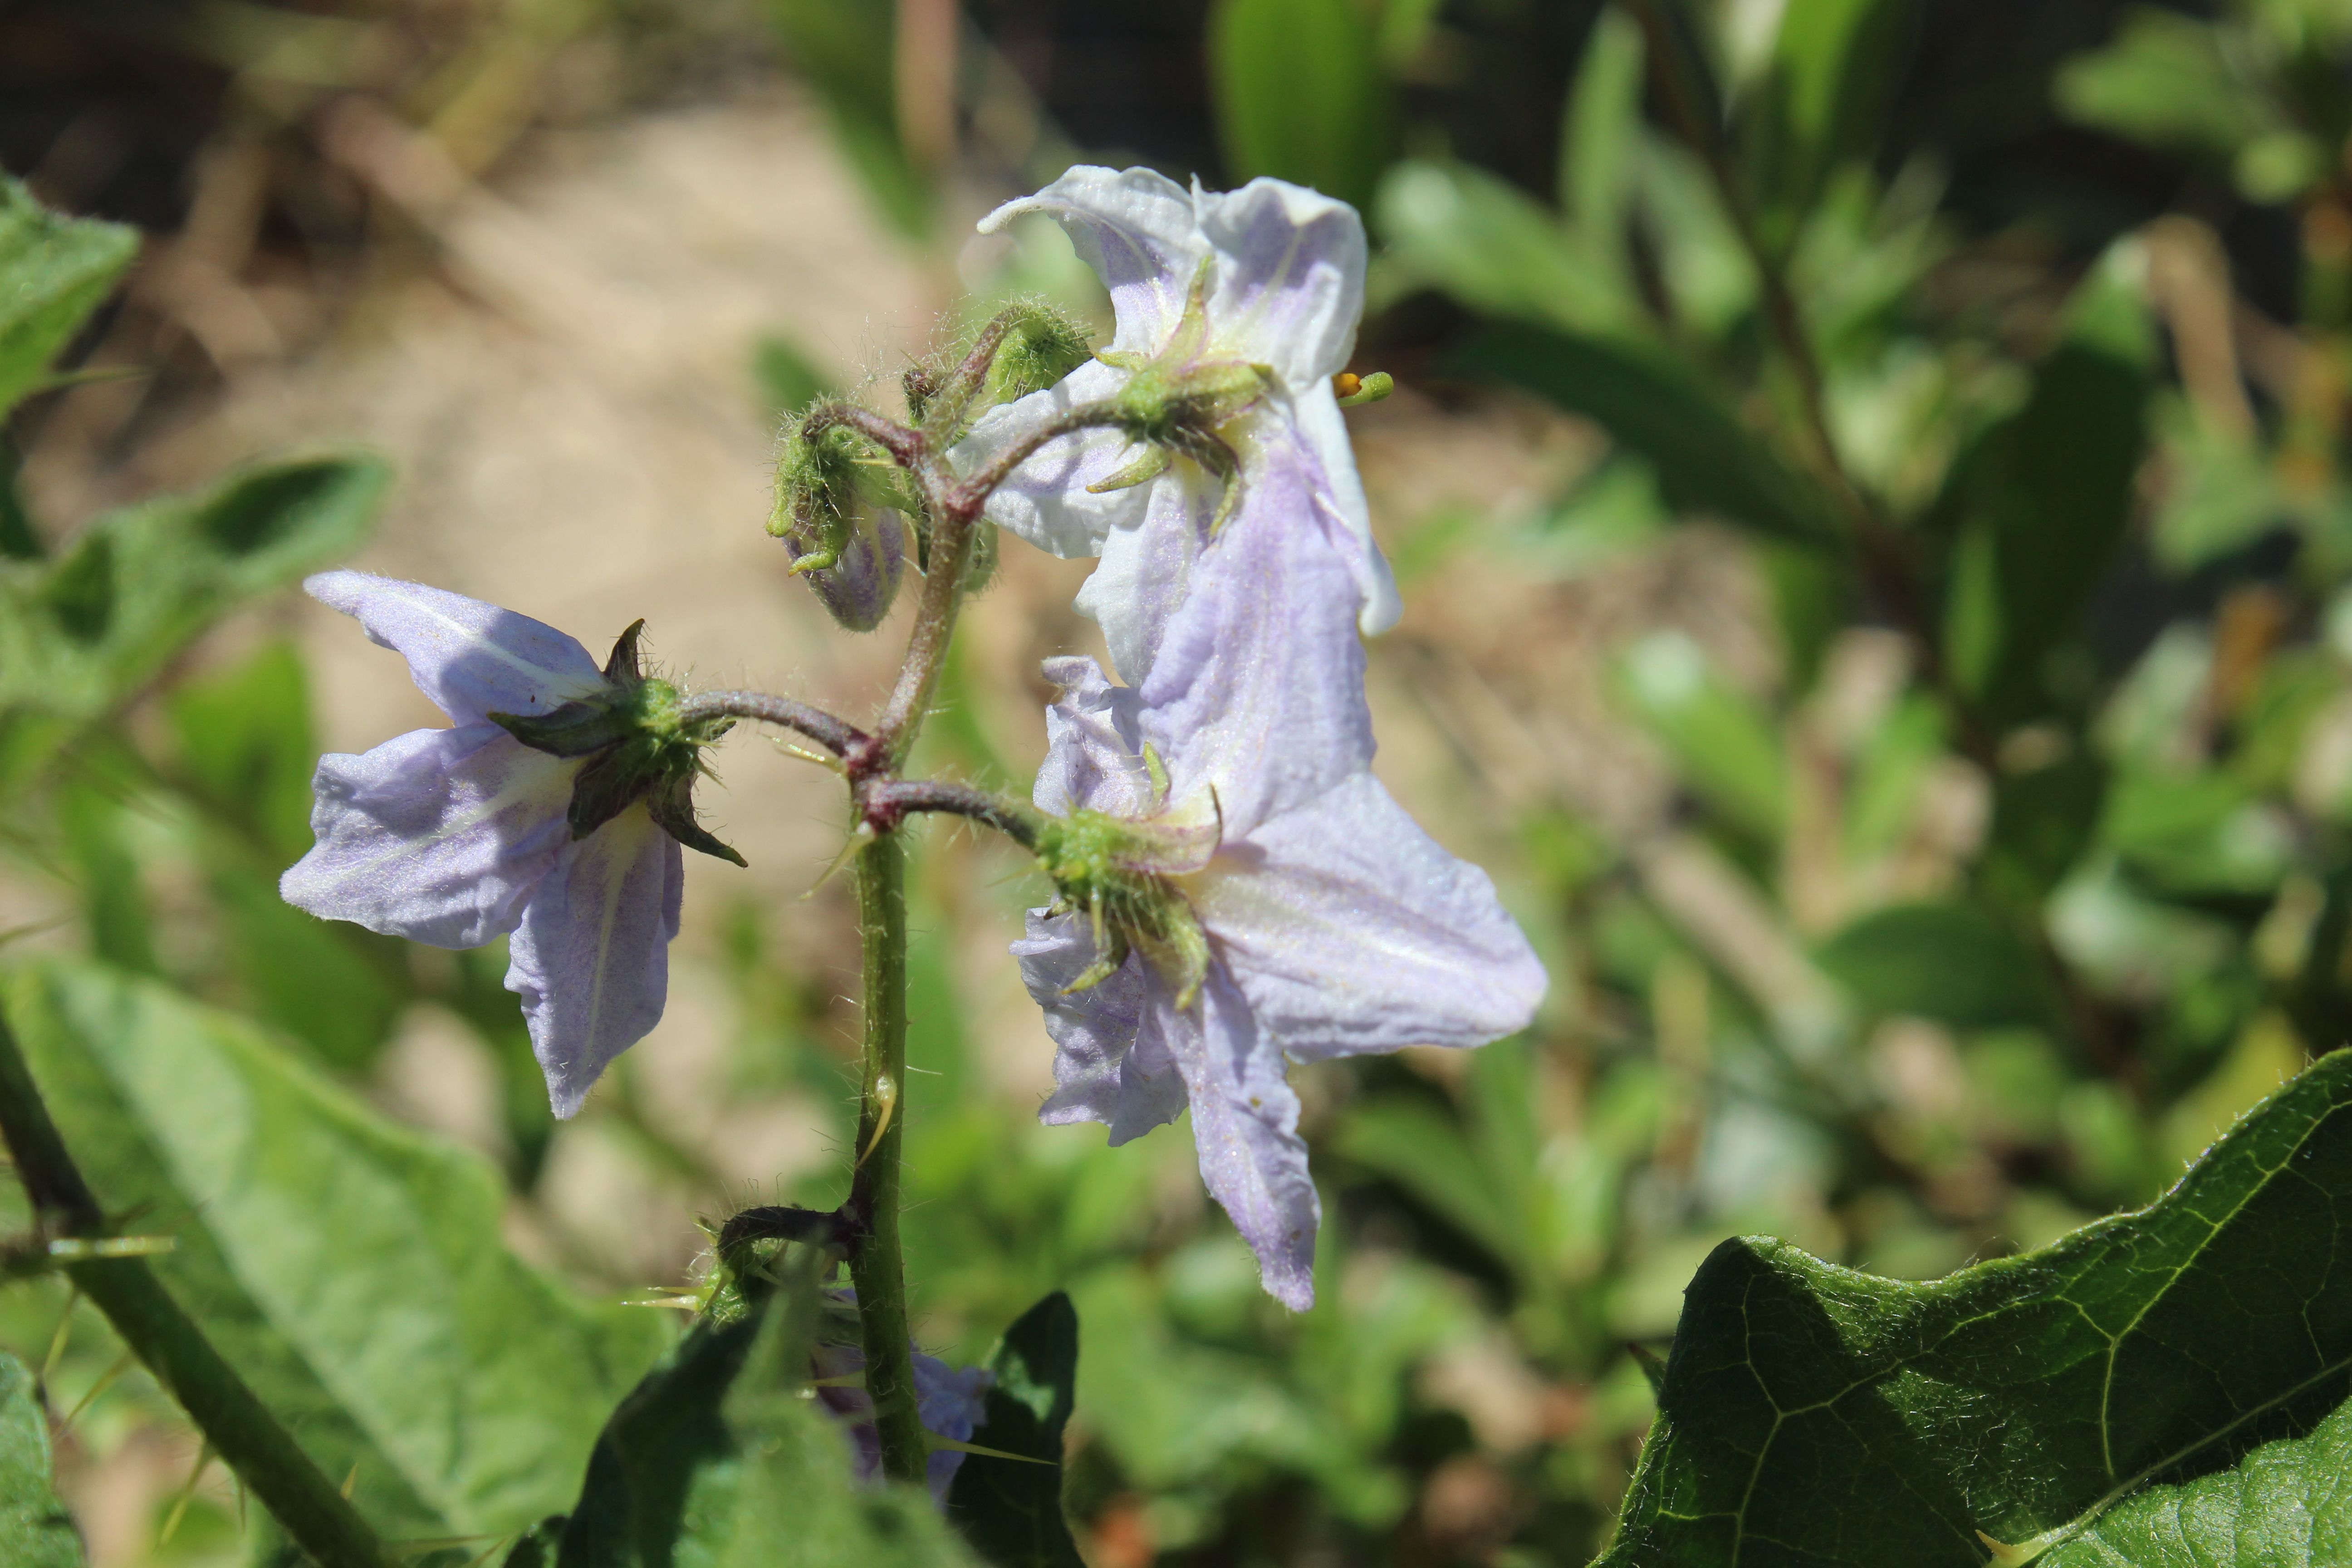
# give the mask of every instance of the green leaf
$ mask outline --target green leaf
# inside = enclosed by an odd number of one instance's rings
[[[251,1024],[97,966],[57,963],[19,970],[5,985],[8,1016],[55,1118],[107,1211],[177,1239],[177,1250],[153,1259],[153,1272],[331,1476],[353,1475],[355,1501],[388,1539],[510,1532],[563,1505],[602,1415],[658,1352],[666,1330],[649,1312],[584,1302],[519,1262],[500,1240],[505,1186],[484,1161],[390,1123],[318,1077]]]
[[[2046,666],[2049,652],[2074,631],[2126,528],[2143,449],[2156,345],[2137,286],[2123,256],[2113,252],[2071,301],[2068,334],[2037,370],[2029,401],[1957,465],[1938,510],[1959,531],[1946,637],[1955,672],[1999,721],[2019,722],[2074,697]]]
[[[1268,174],[1302,184],[1361,207],[1368,205],[1394,139],[1394,112],[1373,25],[1352,0],[1221,0],[1209,21],[1208,47],[1219,132],[1228,165],[1239,179]]]
[[[2340,1407],[2306,1438],[2279,1440],[2258,1448],[2235,1468],[2179,1486],[2158,1485],[2126,1500],[2085,1531],[2038,1560],[2047,1568],[2110,1568],[2122,1562],[2138,1568],[2319,1568],[2352,1561],[2352,1403]]]
[[[81,1542],[71,1514],[55,1494],[47,1419],[32,1373],[14,1357],[0,1353],[0,1561],[15,1568],[79,1568],[85,1560]]]
[[[211,624],[247,599],[269,592],[351,552],[364,537],[388,474],[382,463],[367,458],[320,458],[249,470],[197,497],[160,499],[107,515],[82,531],[60,558],[46,563],[0,560],[0,797],[5,796],[83,726],[122,702]]]
[[[767,412],[772,416],[798,411],[832,390],[831,379],[797,346],[780,336],[763,336],[754,347],[753,370]]]
[[[2164,1197],[2145,1210],[2095,1223],[2043,1250],[1981,1264],[1932,1283],[1902,1283],[1835,1268],[1768,1237],[1726,1241],[1692,1280],[1646,1445],[1606,1564],[1699,1568],[1731,1563],[1979,1568],[1987,1555],[1978,1533],[2032,1552],[2162,1510],[2150,1486],[2213,1488],[2232,1467],[2271,1466],[2260,1445],[2305,1437],[2326,1452],[2341,1427],[2310,1436],[2352,1391],[2352,1052],[2335,1052],[2252,1111]],[[2278,1539],[2295,1528],[2296,1495],[2274,1492],[2256,1501],[2262,1519],[2237,1540]],[[2062,1562],[2171,1562],[2133,1554],[2101,1557],[2082,1548]],[[2286,1553],[2239,1562],[2326,1562]]]
[[[1729,521],[1777,537],[1818,543],[1832,536],[1828,512],[1821,498],[1749,432],[1717,392],[1673,353],[1648,340],[1564,332],[1517,324],[1476,331],[1445,359],[1448,371],[1509,383],[1599,423],[1620,443],[1653,462],[1671,501],[1682,507],[1715,512]]]
[[[1685,784],[1738,829],[1767,847],[1778,843],[1785,821],[1787,768],[1777,731],[1754,701],[1717,677],[1698,647],[1678,632],[1660,632],[1635,644],[1622,659],[1617,686],[1625,707],[1670,752]]]
[[[1078,1346],[1078,1319],[1067,1294],[1055,1290],[1026,1311],[1009,1328],[990,1363],[997,1379],[986,1396],[985,1420],[971,1437],[973,1444],[1045,1462],[1039,1463],[968,1454],[958,1471],[948,1499],[950,1513],[978,1553],[998,1568],[1081,1568],[1082,1562],[1063,1514],[1061,1502],[1063,1433],[1075,1401]]]
[[[1381,292],[1391,299],[1418,286],[1440,289],[1465,306],[1494,315],[1547,321],[1572,329],[1604,329],[1625,319],[1631,304],[1608,278],[1581,262],[1572,237],[1551,213],[1499,177],[1466,164],[1410,160],[1392,168],[1381,184],[1375,213],[1388,247],[1380,263]]]
[[[312,776],[320,752],[312,734],[308,682],[300,657],[290,643],[273,641],[232,668],[176,685],[165,703],[176,747],[177,780],[218,816],[245,833],[257,847],[289,865],[311,847]]]
[[[52,358],[102,300],[137,252],[138,231],[121,225],[68,218],[45,210],[19,182],[0,176],[0,418],[38,384]]]
[[[2177,12],[2149,6],[2133,10],[2108,47],[2069,61],[2053,79],[2053,101],[2067,117],[2137,142],[2229,155],[2283,123],[2283,115],[2255,79],[2231,30]]]
[[[2009,926],[1989,910],[1965,904],[1914,904],[1884,909],[1860,918],[1831,938],[1815,954],[1821,968],[1848,986],[1864,1005],[1879,1011],[1912,1015],[1972,1029],[2045,1022],[2051,1007],[2039,961]]]
[[[1914,23],[1915,8],[1894,0],[1812,0],[1783,10],[1765,78],[1740,116],[1755,127],[1748,142],[1768,217],[1768,241],[1785,245],[1819,193],[1824,177],[1838,163],[1865,151],[1889,91],[1902,75],[1893,58]]]
[[[913,1488],[862,1488],[853,1479],[848,1433],[806,1394],[816,1306],[813,1281],[788,1276],[784,1286],[758,1293],[746,1314],[730,1323],[703,1320],[623,1400],[598,1436],[575,1504],[551,1554],[554,1568],[761,1568],[784,1561],[798,1568],[946,1568],[972,1563],[924,1492]],[[543,1544],[527,1536],[506,1560],[509,1568],[548,1562]]]

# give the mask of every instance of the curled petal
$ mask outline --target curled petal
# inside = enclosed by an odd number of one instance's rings
[[[1364,656],[1355,629],[1357,594],[1346,563],[1303,519],[1312,515],[1312,475],[1296,444],[1277,441],[1252,471],[1241,508],[1195,561],[1182,599],[1167,617],[1163,638],[1139,689],[1142,733],[1166,763],[1171,804],[1187,808],[1214,789],[1228,839],[1248,835],[1262,820],[1313,800],[1368,763],[1374,747],[1364,694]]]
[[[1394,575],[1372,534],[1369,510],[1344,419],[1328,378],[1297,390],[1287,405],[1292,437],[1303,443],[1316,479],[1309,487],[1328,538],[1348,562],[1361,598],[1358,628],[1369,637],[1391,629],[1401,616],[1402,603]]]
[[[1245,997],[1221,967],[1212,968],[1193,1013],[1180,1014],[1163,991],[1153,995],[1187,1087],[1202,1180],[1258,1258],[1264,1289],[1294,1310],[1306,1311],[1314,1304],[1313,1256],[1320,1204],[1307,1170],[1307,1148],[1296,1132],[1300,1104],[1286,1080],[1282,1052],[1261,1030]]]
[[[1079,164],[1034,195],[1003,204],[981,221],[980,232],[992,235],[1021,214],[1042,211],[1058,219],[1078,253],[1108,287],[1117,319],[1114,350],[1151,353],[1164,344],[1181,314],[1192,282],[1208,247],[1195,215],[1195,196],[1151,170],[1138,167],[1123,171]]]
[[[446,948],[476,947],[515,929],[524,907],[567,844],[565,816],[579,763],[526,748],[493,723],[475,723],[450,730],[418,730],[359,754],[322,756],[314,779],[313,848],[281,878],[281,897],[311,913]]]
[[[1218,261],[1207,310],[1220,350],[1270,367],[1287,388],[1299,393],[1346,367],[1364,305],[1367,247],[1361,218],[1352,206],[1302,186],[1263,176],[1231,193],[1209,193],[1194,185],[1193,200],[1202,236]]]
[[[1045,660],[1044,675],[1060,689],[1046,713],[1048,749],[1032,795],[1039,808],[1063,816],[1082,806],[1137,819],[1150,815],[1157,805],[1156,790],[1142,757],[1142,741],[1137,725],[1135,692],[1111,683],[1092,658],[1069,656]]]
[[[1122,1144],[1175,1119],[1185,1105],[1184,1082],[1171,1058],[1161,1020],[1150,1005],[1151,982],[1141,959],[1133,955],[1114,973],[1082,991],[1066,992],[1095,962],[1097,952],[1085,917],[1031,910],[1027,915],[1028,938],[1012,946],[1030,994],[1045,1011],[1047,1031],[1056,1043],[1055,1089],[1040,1109],[1040,1121],[1051,1126],[1092,1121],[1108,1125],[1112,1146]]]
[[[1528,1026],[1548,985],[1544,971],[1519,929],[1501,906],[1486,872],[1450,855],[1427,836],[1368,772],[1344,783],[1311,806],[1270,820],[1197,881],[1193,900],[1260,1025],[1291,1055],[1306,1058],[1391,1051],[1414,1045],[1475,1047]]]
[[[358,619],[372,641],[403,654],[416,686],[459,726],[479,723],[490,712],[536,715],[604,689],[600,666],[576,639],[525,616],[441,589],[346,569],[312,575],[303,584],[311,596]]]
[[[519,994],[556,1116],[575,1115],[604,1066],[656,1026],[666,1005],[668,944],[678,931],[683,867],[679,844],[656,826],[642,803],[625,810],[583,840],[567,844],[529,905],[512,942],[505,988]]]

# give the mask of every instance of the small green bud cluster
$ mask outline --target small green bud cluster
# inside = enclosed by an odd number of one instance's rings
[[[796,417],[784,430],[776,462],[777,496],[767,530],[792,550],[793,573],[803,577],[837,623],[853,631],[871,631],[887,615],[903,577],[905,543],[898,511],[915,506],[903,476],[872,442],[834,416],[831,406],[820,404]]]
[[[1055,886],[1062,908],[1086,912],[1092,925],[1097,959],[1066,990],[1082,991],[1116,973],[1130,952],[1140,952],[1184,1008],[1192,1006],[1207,974],[1210,955],[1206,936],[1179,879],[1207,866],[1221,836],[1216,824],[1180,826],[1132,822],[1091,809],[1079,809],[1064,817],[1050,818],[1040,826],[1034,849],[1040,864]]]
[[[604,669],[606,689],[595,697],[567,702],[542,715],[488,714],[489,718],[527,747],[561,757],[587,759],[575,777],[567,819],[572,839],[581,840],[642,799],[656,824],[687,847],[742,866],[742,856],[699,826],[692,799],[693,782],[705,771],[699,752],[731,728],[731,719],[687,720],[680,693],[670,682],[642,674],[638,648],[645,621],[639,620],[621,634]]]

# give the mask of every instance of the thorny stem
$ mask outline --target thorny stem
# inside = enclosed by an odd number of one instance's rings
[[[856,1229],[849,1258],[866,1361],[866,1390],[872,1402],[883,1472],[893,1480],[920,1484],[926,1476],[929,1450],[917,1404],[899,1234],[899,1156],[904,1118],[897,1115],[906,1079],[906,928],[902,847],[895,832],[873,836],[856,853],[856,874],[864,957],[864,1063],[856,1146],[858,1155],[846,1210]]]
[[[384,1549],[350,1501],[317,1467],[168,1293],[142,1258],[122,1258],[68,1265],[68,1275],[186,1412],[210,1446],[320,1568],[386,1568]],[[103,1212],[66,1148],[11,1031],[0,1019],[0,1130],[42,1232],[69,1237],[101,1237],[106,1228]]]

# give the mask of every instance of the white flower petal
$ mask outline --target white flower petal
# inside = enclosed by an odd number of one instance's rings
[[[1100,626],[1116,670],[1130,686],[1140,686],[1149,677],[1156,653],[1165,640],[1168,619],[1187,597],[1193,563],[1201,553],[1223,489],[1223,483],[1181,460],[1149,485],[1148,510],[1129,526],[1115,528],[1104,542],[1101,563],[1082,584],[1073,606]]]
[[[1357,592],[1346,563],[1312,521],[1314,476],[1295,442],[1273,441],[1251,470],[1240,508],[1195,561],[1172,613],[1140,690],[1142,735],[1155,745],[1170,773],[1171,805],[1197,811],[1213,789],[1230,839],[1245,835],[1268,817],[1312,800],[1369,763],[1373,747],[1363,689],[1365,658],[1356,631]]]
[[[314,779],[313,848],[281,878],[281,897],[313,914],[446,948],[475,947],[515,928],[526,903],[569,838],[565,818],[579,763],[528,749],[493,724],[475,723],[450,730],[418,730],[359,754],[322,756]]]
[[[1527,939],[1500,904],[1486,872],[1445,852],[1420,828],[1371,774],[1362,772],[1308,807],[1270,819],[1196,880],[1193,905],[1265,1032],[1294,1058],[1388,1052],[1414,1045],[1475,1047],[1515,1032],[1530,1024],[1549,982]]]
[[[1282,1054],[1262,1033],[1246,1000],[1222,967],[1213,966],[1193,1015],[1179,1014],[1165,992],[1154,987],[1153,1003],[1185,1079],[1202,1180],[1258,1258],[1264,1289],[1294,1310],[1305,1311],[1314,1304],[1313,1256],[1320,1204],[1308,1173],[1306,1146],[1296,1131],[1300,1104],[1286,1080]]]
[[[1344,368],[1354,346],[1357,325],[1363,310],[1368,247],[1361,218],[1352,206],[1299,185],[1263,176],[1231,193],[1207,193],[1195,184],[1193,195],[1202,236],[1218,260],[1206,311],[1218,350],[1246,361],[1270,365],[1287,389],[1298,394]]]
[[[1289,399],[1286,411],[1297,437],[1305,443],[1320,482],[1312,489],[1332,544],[1348,561],[1362,601],[1359,615],[1359,630],[1370,637],[1392,628],[1401,616],[1402,602],[1395,578],[1371,531],[1370,512],[1343,415],[1328,378],[1299,390]]]
[[[604,689],[601,667],[575,639],[544,624],[499,606],[426,585],[344,569],[313,575],[303,585],[314,598],[357,618],[372,640],[404,655],[416,686],[459,725],[478,723],[490,712],[537,714]]]
[[[1056,1089],[1040,1109],[1040,1121],[1054,1126],[1093,1121],[1109,1127],[1109,1142],[1116,1147],[1171,1121],[1185,1108],[1184,1081],[1170,1058],[1160,1022],[1148,1006],[1151,982],[1139,959],[1132,957],[1115,973],[1082,992],[1064,993],[1094,962],[1096,950],[1085,918],[1034,910],[1027,913],[1027,938],[1012,945],[1025,984],[1045,1014],[1047,1030],[1057,1045],[1054,1068]]]
[[[1049,752],[1038,773],[1032,797],[1040,809],[1065,816],[1082,806],[1131,818],[1148,815],[1155,808],[1154,785],[1141,754],[1142,742],[1137,725],[1137,697],[1130,689],[1113,685],[1092,658],[1067,655],[1044,661],[1043,673],[1060,691],[1045,713]]]
[[[657,1025],[666,1004],[668,943],[677,933],[684,872],[679,844],[656,826],[643,804],[631,806],[583,840],[568,844],[530,904],[512,942],[506,988],[520,995],[536,1056],[547,1079],[552,1108],[561,1119],[575,1114],[604,1066]]]
[[[1114,350],[1152,353],[1164,344],[1182,311],[1192,282],[1207,250],[1191,193],[1153,171],[1139,167],[1120,171],[1079,164],[1034,195],[1003,204],[981,221],[980,233],[992,234],[1023,213],[1045,212],[1058,219],[1080,257],[1100,276],[1109,290],[1118,322]]]

